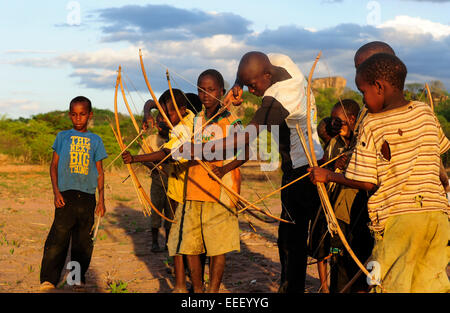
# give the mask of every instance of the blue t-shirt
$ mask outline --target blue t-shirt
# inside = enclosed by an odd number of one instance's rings
[[[97,135],[90,132],[79,132],[72,129],[58,133],[52,148],[59,155],[58,172],[58,187],[60,191],[73,190],[77,190],[95,195],[97,184],[98,172],[95,163],[108,157],[104,147],[102,139]]]

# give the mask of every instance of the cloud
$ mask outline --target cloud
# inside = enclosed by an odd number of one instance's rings
[[[323,56],[319,64],[323,64],[323,68],[317,67],[316,75],[324,76],[333,75],[340,75],[346,77],[350,87],[354,88],[354,72],[353,57],[356,50],[365,43],[376,40],[385,41],[393,47],[397,54],[406,64],[409,72],[408,79],[422,79],[418,82],[425,82],[424,78],[441,80],[450,89],[450,75],[447,64],[450,64],[450,30],[449,26],[414,17],[401,16],[388,21],[377,27],[352,24],[343,24],[325,29],[311,31],[295,25],[283,26],[276,29],[269,29],[248,38],[247,43],[256,49],[260,49],[266,52],[279,52],[288,54],[300,67],[304,73],[308,71],[316,54],[319,50],[323,51]]]
[[[450,62],[450,31],[449,26],[416,17],[398,16],[377,26],[350,24],[342,24],[322,29],[312,29],[295,25],[286,25],[273,29],[266,29],[259,33],[249,30],[250,22],[234,14],[219,13],[180,9],[168,6],[146,5],[148,6],[130,6],[100,10],[97,15],[103,22],[102,34],[106,36],[103,40],[131,42],[128,47],[119,49],[103,49],[87,52],[72,51],[51,57],[20,58],[9,62],[13,64],[40,67],[60,67],[70,65],[73,69],[71,77],[78,79],[80,85],[98,89],[110,89],[114,87],[117,66],[122,65],[125,80],[130,88],[147,93],[140,69],[138,54],[139,48],[143,49],[146,68],[154,90],[159,93],[167,89],[165,70],[169,68],[179,88],[195,91],[195,83],[199,74],[205,69],[217,68],[228,82],[233,82],[238,63],[242,55],[250,50],[284,53],[290,56],[306,75],[319,50],[324,52],[315,73],[316,77],[341,75],[346,78],[350,87],[354,88],[354,72],[353,57],[356,50],[365,43],[376,40],[384,41],[390,44],[409,69],[408,79],[440,79],[450,88],[450,74],[447,66]],[[212,26],[217,21],[218,29]],[[224,25],[225,21],[232,25]],[[202,29],[206,24],[208,29]]]
[[[450,0],[402,0],[402,1],[419,2],[426,2],[443,3],[450,2]],[[343,0],[322,0],[322,3],[339,3],[345,1]]]
[[[404,1],[419,2],[427,2],[442,3],[450,2],[450,0],[401,0]]]
[[[431,35],[433,38],[438,40],[450,36],[450,26],[416,17],[402,16],[396,16],[393,20],[389,20],[378,26],[378,28],[394,28],[397,32],[401,32],[407,34],[411,37],[418,35],[422,35],[427,34]]]
[[[38,102],[28,99],[0,99],[0,108],[5,109],[10,109],[15,110],[18,108],[22,111],[27,111],[28,113],[32,112],[36,112],[39,110],[40,106]]]
[[[251,22],[236,14],[227,12],[223,13],[219,13],[182,9],[166,5],[152,5],[150,4],[145,6],[129,5],[118,8],[110,8],[98,10],[99,18],[105,25],[102,30],[105,35],[104,41],[109,41],[126,40],[130,42],[135,42],[145,40],[190,40],[196,38],[203,38],[221,34],[238,36],[247,34],[251,32],[249,28]]]
[[[8,50],[4,51],[4,54],[54,54],[58,52],[55,50],[36,50],[20,49],[17,49],[13,50]]]

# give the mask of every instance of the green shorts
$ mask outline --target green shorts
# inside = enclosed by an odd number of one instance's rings
[[[172,225],[169,236],[168,244],[169,256],[181,254],[192,255],[199,255],[206,252],[206,256],[214,256],[224,254],[233,251],[240,251],[239,231],[239,227],[237,214],[235,208],[228,208],[218,203],[189,200],[187,200],[184,206],[180,206],[175,215],[175,219],[176,223]]]
[[[449,235],[449,225],[448,214],[441,212],[422,212],[388,217],[383,234],[375,233],[375,243],[371,259],[377,262],[379,267],[382,289],[378,286],[371,290],[377,292],[404,293],[435,293],[450,292],[449,280],[446,272],[446,268],[449,260],[447,254],[447,246]]]

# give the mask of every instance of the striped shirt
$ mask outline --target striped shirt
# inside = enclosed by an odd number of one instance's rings
[[[375,231],[382,231],[388,217],[401,214],[417,213],[427,211],[442,211],[450,213],[448,201],[443,187],[439,179],[440,163],[440,155],[450,149],[450,141],[446,138],[438,121],[430,107],[426,104],[421,102],[410,102],[408,105],[378,113],[369,113],[363,122],[356,147],[345,174],[346,178],[354,180],[368,182],[377,185],[375,193],[369,198],[368,205],[369,216],[371,220],[371,229]]]

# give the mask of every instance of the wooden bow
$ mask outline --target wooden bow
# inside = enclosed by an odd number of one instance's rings
[[[144,208],[144,214],[151,215],[150,207],[152,209],[159,215],[164,219],[170,222],[175,223],[175,221],[168,218],[161,213],[152,203],[150,198],[145,191],[139,181],[139,180],[132,167],[131,164],[126,164],[128,170],[138,196],[139,201],[140,201]],[[116,132],[114,132],[117,141],[122,151],[126,147],[122,139],[119,120],[117,100],[118,90],[119,85],[121,86],[123,97],[124,95],[124,101],[126,101],[121,80],[121,68],[119,65],[119,68],[115,88],[114,103],[114,107],[116,126]]]
[[[233,197],[251,206],[258,211],[272,218],[282,222],[289,223],[294,223],[289,221],[279,218],[269,213],[254,205],[249,201],[237,193],[225,184],[223,182],[218,176],[216,176],[205,162],[198,160],[199,165],[203,167],[207,173],[223,187],[229,195],[233,202],[232,196]],[[170,128],[173,129],[173,125],[165,113],[154,93],[147,76],[145,69],[143,59],[142,52],[143,51],[139,50],[140,63],[142,72],[148,89],[156,105],[162,116]],[[204,123],[200,129],[193,133],[190,139],[191,140],[200,132],[217,116],[222,113],[226,110],[228,106],[232,104],[232,101],[230,101],[224,106],[213,116],[205,123]],[[183,121],[182,117],[179,111],[177,104],[175,100],[169,79],[168,81],[168,82],[173,104],[179,116],[181,122]],[[168,70],[166,73],[168,79],[169,77]],[[166,159],[170,157],[171,153],[165,158]]]
[[[431,109],[434,111],[434,107],[433,98],[431,92],[431,91],[428,84],[426,83],[425,82],[425,87],[427,91],[427,95]]]
[[[324,183],[317,183],[316,185],[318,190],[319,196],[321,200],[323,209],[328,217],[327,221],[330,230],[336,231],[338,235],[347,251],[363,273],[373,280],[372,276],[357,257],[347,241],[341,229],[335,216],[333,208],[331,205]],[[307,94],[307,124],[308,138],[310,153],[308,153],[308,148],[302,140],[302,144],[306,155],[310,154],[310,166],[318,167],[317,159],[315,153],[312,135],[313,135],[311,125],[311,82],[314,70],[321,55],[321,52],[319,52],[311,69],[308,77]],[[297,127],[298,132],[302,131],[298,128]]]

